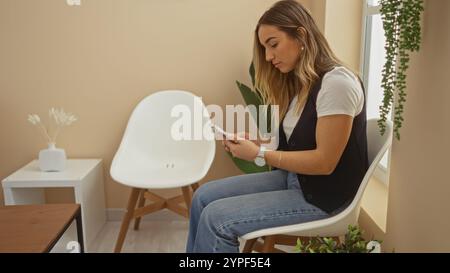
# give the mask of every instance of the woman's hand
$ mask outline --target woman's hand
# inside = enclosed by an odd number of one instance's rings
[[[259,146],[254,142],[247,139],[244,135],[238,132],[232,140],[228,139],[222,141],[222,143],[225,147],[225,150],[229,152],[235,157],[245,160],[250,161],[254,160],[258,154],[259,150]]]
[[[235,136],[231,139],[243,138],[244,139],[250,140],[250,135],[248,132],[240,132],[236,134],[230,134]],[[225,140],[226,139],[222,140],[222,144],[227,152],[230,152],[230,149],[225,144]],[[258,140],[251,140],[254,143],[259,146],[260,146],[260,144]],[[225,139],[225,136],[224,137]]]
[[[250,134],[247,132],[239,132],[238,134],[237,132],[237,137],[240,138],[244,138],[244,139],[252,141],[254,143],[258,146],[262,145],[261,144],[259,139],[257,139],[251,138]]]

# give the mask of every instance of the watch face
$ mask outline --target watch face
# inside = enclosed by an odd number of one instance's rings
[[[255,163],[256,165],[261,167],[265,165],[265,161],[264,158],[258,157],[255,159]]]

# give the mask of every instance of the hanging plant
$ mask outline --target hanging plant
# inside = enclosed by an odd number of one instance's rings
[[[398,140],[400,140],[400,134],[399,130],[402,126],[404,105],[406,101],[406,72],[409,66],[409,53],[420,50],[421,36],[420,16],[423,11],[423,0],[381,0],[381,15],[385,32],[386,42],[385,46],[386,52],[386,62],[382,74],[382,87],[384,91],[384,97],[382,105],[380,107],[380,119],[378,122],[381,133],[384,134],[386,128],[385,124],[392,105],[394,105],[394,132]],[[396,98],[395,105],[393,99]]]

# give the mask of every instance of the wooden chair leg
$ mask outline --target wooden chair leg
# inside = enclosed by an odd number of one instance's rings
[[[252,253],[253,247],[258,238],[254,238],[254,239],[247,240],[245,243],[242,253]]]
[[[276,240],[275,244],[289,246],[296,246],[297,244],[297,240],[299,239],[304,243],[306,239],[309,239],[309,237],[302,237],[290,235],[276,235]]]
[[[139,195],[140,191],[141,190],[137,188],[133,188],[130,195],[129,199],[126,213],[123,218],[121,227],[115,247],[114,252],[116,253],[120,252],[130,223],[133,217],[134,212]]]
[[[185,202],[186,202],[186,205],[188,217],[189,217],[191,205],[192,198],[189,186],[184,186],[186,187],[182,187],[182,190]]]
[[[144,196],[146,191],[147,190],[144,189],[140,190],[139,196],[138,207],[136,208],[140,208],[144,207],[145,203],[145,198]],[[137,217],[135,220],[134,225],[134,230],[138,230],[140,225],[141,217]]]
[[[264,244],[262,248],[262,252],[265,253],[269,253],[274,251],[274,247],[276,239],[276,236],[265,236],[264,239]]]
[[[199,184],[198,183],[195,183],[191,184],[191,187],[193,191],[193,193],[199,188]]]

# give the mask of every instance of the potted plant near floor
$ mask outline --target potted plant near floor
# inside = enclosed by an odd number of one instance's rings
[[[296,252],[303,253],[381,253],[381,241],[376,240],[366,241],[363,237],[363,231],[359,227],[355,226],[349,226],[348,231],[343,242],[338,243],[335,239],[327,237],[315,237],[306,242],[301,242],[303,241],[298,238],[296,248]]]

